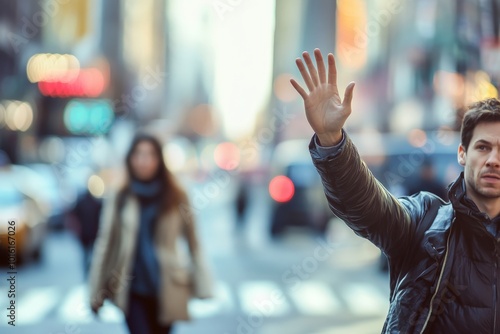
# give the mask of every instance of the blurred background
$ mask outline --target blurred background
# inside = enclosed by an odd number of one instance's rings
[[[97,228],[101,200],[124,176],[124,155],[136,130],[148,131],[161,138],[168,167],[182,180],[197,218],[200,239],[217,281],[216,298],[204,301],[195,300],[189,305],[194,321],[177,325],[175,333],[287,333],[292,334],[379,333],[388,308],[388,278],[385,260],[377,249],[351,232],[327,208],[321,185],[307,150],[312,134],[303,113],[303,104],[289,83],[290,77],[299,77],[294,60],[305,50],[312,52],[316,47],[336,55],[341,93],[350,80],[357,81],[353,112],[346,127],[374,175],[397,196],[427,190],[446,198],[446,186],[461,172],[456,160],[459,127],[465,106],[474,101],[497,96],[500,76],[499,1],[375,0],[142,0],[0,0],[0,247],[5,258],[7,220],[16,218],[18,326],[6,326],[7,266],[2,268],[0,286],[1,333],[126,333],[123,317],[112,304],[106,304],[98,320],[92,316],[87,304],[86,265]]]

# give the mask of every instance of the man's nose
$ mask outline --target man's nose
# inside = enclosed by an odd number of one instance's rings
[[[496,150],[492,150],[490,155],[489,156],[487,161],[486,164],[487,167],[500,168],[500,150],[498,149],[494,149]]]

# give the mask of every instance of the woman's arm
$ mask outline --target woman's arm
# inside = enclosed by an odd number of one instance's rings
[[[116,222],[116,194],[111,194],[104,200],[100,218],[98,235],[94,246],[91,265],[89,277],[90,299],[91,307],[94,312],[97,312],[98,308],[102,305],[105,299],[111,296],[112,291],[106,289],[104,280],[107,272],[106,263],[109,256],[111,247],[116,247],[119,245],[113,245],[112,242],[113,227]]]
[[[184,235],[187,241],[193,265],[193,296],[202,299],[207,298],[211,298],[213,295],[213,280],[207,264],[202,254],[197,232],[194,214],[187,200],[182,204],[180,209],[183,221],[183,229]]]

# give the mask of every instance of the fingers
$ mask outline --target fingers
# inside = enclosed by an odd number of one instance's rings
[[[306,99],[308,95],[306,91],[293,79],[290,80],[290,81],[292,85],[296,90],[302,97],[304,99]]]
[[[311,91],[314,89],[314,86],[310,76],[309,73],[305,67],[303,62],[301,58],[297,58],[296,61],[297,66],[305,82],[310,92]]]
[[[308,52],[303,52],[302,56],[304,57],[305,65],[301,58],[296,58],[296,63],[299,70],[310,93],[318,86],[327,82],[328,80],[328,84],[333,86],[336,94],[338,94],[337,83],[337,73],[335,59],[332,53],[328,53],[328,78],[327,77],[327,72],[321,52],[319,49],[315,49],[314,53],[317,69],[314,64],[311,57]],[[304,99],[309,95],[295,80],[290,80],[293,86]],[[352,92],[353,86],[348,89]]]
[[[337,84],[337,73],[335,61],[333,54],[329,53],[328,56],[328,83],[331,85],[336,86]]]
[[[308,52],[303,52],[303,54],[302,54],[307,66],[313,83],[315,87],[319,85],[318,77],[318,73],[316,69]]]
[[[314,52],[315,57],[317,65],[319,77],[319,80],[320,84],[325,84],[326,82],[326,73],[325,66],[321,52],[319,49],[315,49]]]
[[[353,92],[355,84],[354,82],[351,82],[347,87],[345,91],[344,98],[342,103],[345,108],[349,108],[350,110],[353,94]]]

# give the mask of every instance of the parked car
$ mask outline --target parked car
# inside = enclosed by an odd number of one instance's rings
[[[8,245],[14,242],[16,251],[15,262],[20,263],[32,258],[38,260],[40,257],[44,238],[47,231],[47,217],[42,208],[42,205],[36,198],[24,191],[26,188],[23,180],[22,175],[18,175],[17,171],[1,169],[0,174],[0,246],[2,255],[7,255]]]
[[[59,230],[63,229],[65,225],[64,223],[67,214],[73,206],[76,200],[76,191],[67,185],[67,182],[56,174],[52,166],[48,164],[38,163],[25,165],[26,167],[33,171],[36,175],[31,174],[34,185],[40,190],[39,195],[42,196],[49,207],[48,220],[49,229]]]
[[[280,236],[290,226],[306,227],[323,234],[327,229],[329,220],[333,217],[324,195],[321,180],[313,164],[307,148],[308,140],[291,140],[283,142],[276,146],[271,163],[271,179],[269,183],[269,193],[272,200],[270,231],[272,237]]]

